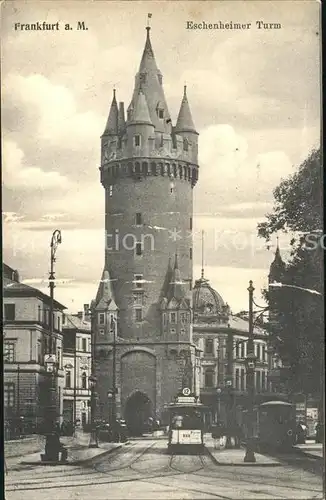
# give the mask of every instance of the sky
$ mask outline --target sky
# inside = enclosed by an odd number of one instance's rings
[[[295,171],[313,147],[319,147],[320,129],[320,3],[313,1],[224,1],[193,1],[124,1],[6,2],[1,5],[2,42],[3,249],[5,262],[19,271],[22,281],[46,292],[52,232],[59,227],[62,233],[62,243],[57,250],[55,297],[74,313],[94,298],[104,263],[104,191],[99,179],[100,143],[115,86],[118,100],[129,104],[145,41],[147,14],[151,12],[151,38],[157,64],[163,74],[163,85],[171,116],[175,124],[185,83],[194,121],[199,134],[199,181],[194,191],[194,279],[201,277],[201,232],[204,231],[204,253],[205,275],[235,313],[248,307],[248,280],[253,279],[257,300],[267,281],[268,270],[275,250],[275,239],[267,249],[265,242],[257,237],[257,225],[273,207],[273,190],[281,180]],[[187,21],[213,23],[253,23],[250,30],[186,30]],[[37,23],[60,23],[60,31],[15,31],[15,23]],[[256,20],[281,24],[281,29],[257,29]],[[280,248],[286,260],[289,252],[288,239],[280,234]],[[78,21],[84,21],[88,30],[75,30]],[[65,32],[64,23],[70,23],[74,29]]]

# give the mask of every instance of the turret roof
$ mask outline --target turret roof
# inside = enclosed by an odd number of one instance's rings
[[[281,256],[278,240],[277,241],[277,247],[275,253],[274,259],[270,266],[269,277],[269,281],[279,280],[282,276],[285,271],[285,264]]]
[[[186,86],[184,86],[184,93],[179,112],[175,129],[176,132],[185,131],[196,132],[192,117],[188,100],[186,90]]]
[[[97,293],[95,301],[95,309],[100,310],[106,310],[110,309],[115,311],[117,308],[115,301],[114,294],[112,286],[112,281],[108,270],[104,269],[102,275],[102,276]]]
[[[117,135],[118,133],[118,107],[116,99],[116,92],[114,88],[113,93],[113,97],[111,105],[109,114],[105,128],[103,135]]]
[[[130,122],[128,123],[135,123],[152,124],[147,103],[146,98],[141,88],[140,87],[139,91],[138,95],[137,95],[133,104],[134,105]]]

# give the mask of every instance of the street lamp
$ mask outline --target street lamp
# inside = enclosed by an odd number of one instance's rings
[[[54,318],[54,298],[55,278],[54,265],[56,252],[59,244],[62,242],[61,231],[57,229],[52,234],[50,246],[51,251],[50,256],[50,269],[49,278],[50,298],[49,341],[48,352],[45,360],[46,370],[50,375],[49,400],[47,411],[46,421],[48,422],[48,432],[46,433],[45,454],[45,460],[50,461],[56,461],[58,458],[58,444],[60,444],[60,438],[57,436],[59,443],[54,439],[56,419],[56,374],[57,368],[55,346],[53,340]]]
[[[244,462],[252,463],[256,462],[254,451],[253,421],[254,417],[254,413],[255,383],[254,379],[256,358],[254,353],[253,310],[253,295],[254,289],[252,280],[250,280],[248,289],[249,295],[249,325],[247,349],[247,356],[246,360],[247,376],[248,405],[248,420],[247,424],[248,432],[246,443],[246,454],[244,458]]]
[[[96,394],[95,390],[97,379],[94,375],[90,375],[89,378],[89,384],[91,391],[91,432],[89,444],[89,448],[98,448],[98,439],[96,429],[95,421],[96,401]]]

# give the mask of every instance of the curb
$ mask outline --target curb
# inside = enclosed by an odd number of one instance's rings
[[[304,456],[308,456],[306,457],[318,460],[324,460],[323,454],[322,456],[319,456],[305,451],[298,448],[295,448],[295,453]]]
[[[212,460],[217,466],[226,467],[232,466],[233,467],[263,467],[278,467],[283,465],[279,462],[273,463],[262,463],[256,462],[252,463],[238,462],[229,462],[227,463],[219,462],[209,449],[206,447],[207,452]]]
[[[50,465],[55,466],[60,465],[77,466],[79,465],[91,463],[96,459],[112,453],[117,450],[121,449],[124,446],[131,443],[128,441],[120,444],[115,447],[108,450],[103,450],[103,452],[89,458],[72,461],[60,462],[62,461],[54,462],[31,461],[21,461],[20,464],[23,465],[38,465],[45,466]]]

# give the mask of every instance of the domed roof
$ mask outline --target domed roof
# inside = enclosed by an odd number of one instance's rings
[[[204,278],[200,278],[202,279],[196,280],[193,290],[193,304],[194,312],[200,314],[218,315],[224,312],[228,306],[224,301],[219,293],[211,287],[208,280]]]

